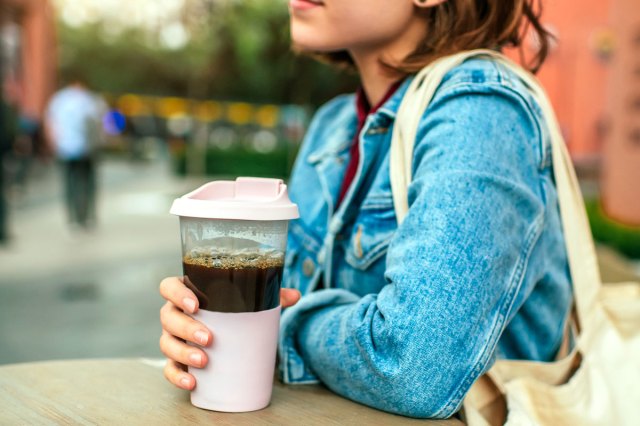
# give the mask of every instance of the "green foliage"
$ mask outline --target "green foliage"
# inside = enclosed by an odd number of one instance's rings
[[[228,150],[221,150],[213,148],[207,148],[204,173],[209,176],[230,176],[234,177],[241,176],[288,178],[291,166],[292,148],[284,146],[268,154],[263,154],[244,149],[240,145]],[[173,153],[172,158],[174,171],[180,175],[188,174],[187,165],[187,150],[181,149]]]
[[[147,29],[129,29],[116,34],[106,23],[97,23],[77,28],[59,24],[61,52],[60,64],[62,77],[81,75],[96,89],[116,93],[129,92],[157,95],[181,96],[202,99],[209,98],[243,100],[251,102],[290,103],[318,105],[339,93],[353,90],[356,84],[356,77],[336,70],[307,57],[298,56],[291,52],[286,5],[280,0],[245,0],[241,2],[207,2],[200,0],[197,8],[185,8],[184,24],[191,36],[189,43],[181,49],[171,50],[161,46],[159,34]]]
[[[628,226],[618,222],[606,216],[599,201],[595,200],[590,200],[586,202],[586,207],[592,231],[595,239],[615,248],[627,256],[634,258],[640,258],[640,228]]]

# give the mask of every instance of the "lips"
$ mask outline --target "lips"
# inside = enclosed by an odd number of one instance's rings
[[[324,6],[324,1],[320,0],[290,0],[289,5],[291,9],[300,11],[313,9],[319,7]]]

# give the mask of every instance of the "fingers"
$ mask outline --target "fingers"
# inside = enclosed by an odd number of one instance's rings
[[[201,350],[187,344],[171,335],[165,331],[163,331],[160,341],[160,348],[163,354],[170,359],[183,365],[187,365],[198,368],[202,368],[207,364],[208,359],[205,353]]]
[[[160,284],[160,293],[165,299],[186,312],[191,313],[197,312],[198,308],[198,299],[192,291],[186,287],[181,277],[171,277],[169,278],[165,278]]]
[[[199,304],[199,309],[207,309],[208,304],[209,300],[205,293],[199,290],[191,281],[188,276],[185,275],[183,281],[184,285],[193,292],[196,296],[198,300]]]
[[[280,303],[283,308],[289,307],[295,305],[299,300],[301,296],[299,290],[283,288],[285,289],[281,289],[280,296]]]
[[[212,340],[212,334],[204,325],[190,317],[178,309],[171,302],[167,302],[161,309],[160,313],[160,317],[163,330],[174,336],[194,343],[203,346],[208,346]]]
[[[171,383],[180,388],[187,390],[194,390],[196,382],[193,376],[184,371],[183,366],[175,361],[169,359],[166,364],[163,371],[166,379]]]

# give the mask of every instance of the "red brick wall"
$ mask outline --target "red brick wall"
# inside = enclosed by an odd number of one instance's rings
[[[614,218],[626,223],[640,226],[640,0],[616,0],[612,6],[612,20],[616,33],[616,48],[611,64],[611,77],[607,99],[611,117],[611,121],[604,148],[603,187],[603,201],[606,212]]]

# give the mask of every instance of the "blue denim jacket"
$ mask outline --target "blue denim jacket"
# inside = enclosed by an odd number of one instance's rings
[[[571,285],[552,171],[549,137],[539,109],[516,76],[487,59],[471,59],[448,73],[421,121],[415,147],[412,182],[409,188],[409,213],[399,228],[396,222],[389,179],[389,147],[395,115],[410,79],[375,113],[369,116],[358,138],[361,162],[352,186],[338,210],[334,209],[348,161],[349,147],[356,130],[356,113],[353,95],[337,97],[319,110],[312,122],[296,162],[289,187],[291,197],[299,206],[301,218],[290,224],[284,283],[303,292],[302,300],[283,314],[279,349],[281,376],[286,383],[315,383],[320,381],[340,395],[379,409],[408,416],[444,418],[455,414],[471,384],[499,358],[552,360],[559,347],[571,301]]]

